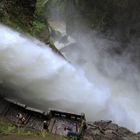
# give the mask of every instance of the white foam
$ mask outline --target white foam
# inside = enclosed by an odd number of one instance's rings
[[[134,98],[134,99],[138,96],[128,94],[127,91],[123,91],[124,87],[121,94],[117,89],[119,87],[109,84],[109,81],[97,81],[102,78],[95,72],[94,74],[95,81],[89,82],[85,76],[84,72],[81,70],[76,70],[73,66],[68,63],[55,53],[47,46],[34,39],[25,37],[19,33],[16,32],[0,24],[0,79],[1,83],[3,83],[13,87],[14,89],[18,90],[17,95],[19,97],[28,103],[36,105],[40,109],[56,108],[63,109],[69,111],[81,112],[85,112],[89,120],[106,119],[112,119],[117,122],[124,126],[126,126],[133,130],[137,131],[140,130],[140,122],[139,124],[140,111],[138,108],[139,103],[135,99],[135,102],[130,99]],[[127,95],[127,101],[125,98]]]

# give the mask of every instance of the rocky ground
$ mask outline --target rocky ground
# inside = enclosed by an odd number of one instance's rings
[[[140,140],[140,132],[138,133],[134,133],[127,129],[128,128],[121,127],[116,124],[112,123],[112,121],[100,121],[96,122],[89,122],[87,126],[87,129],[85,130],[83,140]]]

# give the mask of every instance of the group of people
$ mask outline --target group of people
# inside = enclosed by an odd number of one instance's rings
[[[45,119],[43,123],[43,128],[44,130],[48,131],[48,123]]]
[[[18,112],[16,116],[18,119],[18,123],[21,124],[26,124],[27,120],[26,118],[22,113]],[[48,131],[48,123],[45,119],[43,122],[43,129]]]
[[[72,127],[64,127],[64,135],[69,137],[73,136],[77,136],[79,134],[75,132],[74,132]],[[22,113],[18,113],[16,117],[18,118],[18,123],[24,125],[27,123],[27,119],[26,118]],[[48,132],[48,126],[49,126],[47,121],[45,119],[43,122],[43,130],[44,132]]]
[[[23,114],[19,113],[18,113],[16,117],[18,118],[18,123],[22,124],[26,124],[26,119]]]
[[[73,136],[77,136],[77,133],[73,131],[73,128],[71,127],[64,127],[64,135],[69,137]]]

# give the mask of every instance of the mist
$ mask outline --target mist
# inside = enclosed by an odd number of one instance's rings
[[[74,48],[67,47],[62,50],[71,62],[69,63],[55,53],[47,46],[41,42],[33,38],[25,36],[7,27],[0,25],[0,46],[0,84],[12,88],[15,92],[8,93],[6,96],[13,98],[16,100],[31,106],[46,111],[50,108],[62,109],[63,110],[78,113],[84,112],[86,115],[89,121],[108,119],[113,121],[134,131],[140,131],[140,126],[139,119],[140,115],[139,90],[139,72],[134,65],[131,64],[127,56],[122,55],[121,57],[116,56],[110,57],[103,46],[108,46],[112,42],[95,36],[94,40],[79,34],[78,45],[72,45]],[[79,45],[81,49],[78,49]]]
[[[100,88],[105,87],[109,90],[110,95],[106,102],[104,110],[102,113],[102,118],[112,119],[119,124],[128,128],[134,131],[139,131],[139,125],[137,128],[137,123],[139,123],[138,119],[140,114],[139,109],[139,96],[140,96],[139,92],[140,82],[139,71],[138,67],[139,63],[132,63],[131,56],[135,54],[128,49],[130,48],[134,47],[134,42],[128,44],[129,46],[127,50],[120,54],[110,51],[113,47],[120,47],[122,43],[115,40],[110,40],[101,35],[94,33],[85,35],[84,33],[74,33],[77,34],[75,38],[77,41],[77,43],[65,48],[61,50],[65,56],[69,59],[74,66],[83,70],[88,80],[96,85]],[[106,98],[106,90],[102,90],[105,94],[105,95],[99,98]]]

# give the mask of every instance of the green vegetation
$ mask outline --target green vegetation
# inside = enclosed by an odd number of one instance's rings
[[[50,38],[49,25],[47,19],[47,15],[45,13],[44,0],[37,0],[36,5],[36,9],[34,15],[35,13],[35,18],[32,25],[32,30],[31,35],[35,36],[35,37],[40,39],[42,41],[46,43],[49,42]]]
[[[34,14],[36,1],[34,0],[29,1],[25,2],[27,1],[13,0],[15,1],[9,0],[1,0],[0,3],[0,13],[1,17],[0,18],[0,22],[1,22],[16,29],[20,31],[29,32],[31,32],[32,24],[33,19],[34,21]]]
[[[43,0],[32,0],[28,1],[14,0],[1,0],[0,3],[0,22],[13,28],[20,32],[24,33],[29,34],[36,37],[45,42],[48,42],[49,38],[49,28],[47,22],[47,20],[44,14],[45,13],[44,10]]]
[[[3,119],[0,119],[0,134],[3,135],[17,134],[20,135],[35,135],[35,133],[31,131],[28,131],[24,128],[19,128],[15,126],[15,125],[11,123],[7,120]]]
[[[6,136],[0,136],[0,140],[67,140],[64,138],[59,137],[55,137],[53,136],[44,138],[37,136],[27,136],[13,135],[10,135]]]
[[[46,24],[38,20],[36,20],[33,22],[33,26],[32,30],[31,35],[37,38],[46,43],[49,42],[50,36],[49,30],[47,25],[44,25]]]
[[[56,48],[53,43],[50,39],[51,32],[55,32],[50,26],[48,23],[47,17],[47,13],[45,11],[45,5],[44,0],[32,0],[28,1],[20,0],[11,0],[5,1],[7,0],[1,0],[0,3],[0,22],[13,28],[18,31],[35,37],[44,42],[48,44],[49,43],[51,48],[55,51],[58,52],[59,52]],[[50,29],[52,30],[49,30]]]
[[[30,139],[37,140],[47,140],[45,139],[50,140],[67,140],[69,139],[59,136],[54,136],[42,131],[38,132],[40,131],[32,131],[25,128],[19,128],[17,127],[13,124],[7,120],[6,120],[2,118],[0,120],[0,138],[5,140],[9,140],[13,139],[11,137],[17,138],[18,140],[22,139],[21,140],[23,139],[24,140],[23,138],[26,138],[30,140]]]

